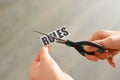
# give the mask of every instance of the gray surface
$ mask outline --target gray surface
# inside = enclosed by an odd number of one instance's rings
[[[101,29],[116,30],[120,30],[120,8],[119,10],[120,4],[119,6],[120,2],[119,0],[0,0],[0,80],[29,80],[29,71],[32,61],[37,53],[39,49],[42,45],[38,38],[40,35],[33,32],[34,28],[44,32],[48,33],[62,26],[68,26],[69,31],[71,35],[66,38],[77,41],[82,40],[88,40],[89,38],[96,30]],[[120,78],[119,73],[120,75],[120,71],[119,54],[115,57],[117,65],[117,68],[114,69],[110,67],[107,63],[107,61],[100,61],[96,63],[89,61],[85,58],[77,53],[74,49],[58,44],[55,44],[51,46],[51,52],[52,57],[56,60],[63,70],[67,71],[75,80],[117,80]]]

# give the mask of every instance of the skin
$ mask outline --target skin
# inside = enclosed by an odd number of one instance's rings
[[[105,60],[103,59],[107,59],[107,60],[112,67],[115,68],[116,67],[115,63],[113,59],[115,55],[119,53],[120,49],[120,31],[112,31],[102,30],[98,30],[100,31],[96,31],[89,40],[90,41],[103,45],[106,50],[106,51],[101,53],[97,52],[95,52],[95,55],[91,55],[85,54],[86,58],[88,59],[96,62],[98,59]],[[97,49],[93,47],[87,46],[86,45],[85,50],[90,51],[96,51]]]
[[[48,51],[49,51],[49,46],[45,46],[41,48],[40,49],[40,50],[38,54],[33,62],[30,72],[30,79],[33,80],[73,80],[73,78],[66,73],[62,71],[58,64],[53,60]],[[103,45],[106,50],[106,51],[101,53],[97,52],[95,52],[95,55],[91,55],[85,54],[86,58],[88,59],[96,62],[99,59],[103,60],[106,59],[107,59],[107,60],[112,67],[115,67],[115,64],[113,58],[120,50],[120,31],[112,31],[102,30],[98,30],[100,31],[96,31],[90,39],[89,41],[93,41],[93,42]],[[97,49],[93,47],[87,46],[85,46],[85,49],[88,51],[96,51]]]
[[[73,80],[72,77],[67,74],[61,70],[61,69],[58,65],[51,57],[48,52],[49,48],[49,46],[45,46],[45,47],[40,48],[40,50],[33,63],[30,71],[30,79],[33,80]]]

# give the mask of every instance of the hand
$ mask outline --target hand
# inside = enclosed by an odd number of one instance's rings
[[[96,32],[95,32],[91,38],[90,37],[90,41],[92,41],[99,44],[103,45],[106,50],[106,51],[101,53],[99,52],[95,52],[95,55],[93,55],[95,56],[86,54],[84,55],[88,58],[87,59],[94,61],[97,61],[97,59],[103,59],[101,60],[106,59],[107,59],[109,63],[112,67],[115,67],[115,62],[114,64],[113,58],[117,53],[118,55],[118,53],[120,50],[120,31],[110,31],[104,30],[100,30]],[[88,51],[96,51],[97,49],[93,47],[87,46],[84,48]]]
[[[73,80],[72,77],[71,77],[67,74],[62,71],[58,65],[51,57],[48,52],[49,47],[47,46],[40,48],[40,50],[34,61],[32,65],[32,67],[30,71],[30,76],[31,80]]]

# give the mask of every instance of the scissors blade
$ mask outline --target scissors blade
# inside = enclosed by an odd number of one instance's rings
[[[34,30],[34,31],[43,35],[45,35],[53,38],[59,41],[56,42],[61,43],[66,43],[66,40],[61,39],[51,35],[49,35],[45,33],[38,31]]]

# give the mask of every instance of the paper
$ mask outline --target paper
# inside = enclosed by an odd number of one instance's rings
[[[64,38],[70,35],[69,34],[67,27],[66,29],[66,26],[64,26],[60,28],[55,30],[55,31],[50,32],[48,35],[51,35],[56,37],[59,38],[63,39]],[[48,45],[55,43],[56,41],[57,40],[53,38],[45,35],[44,34],[41,38],[40,36],[40,39],[43,45],[47,45],[50,44]]]

